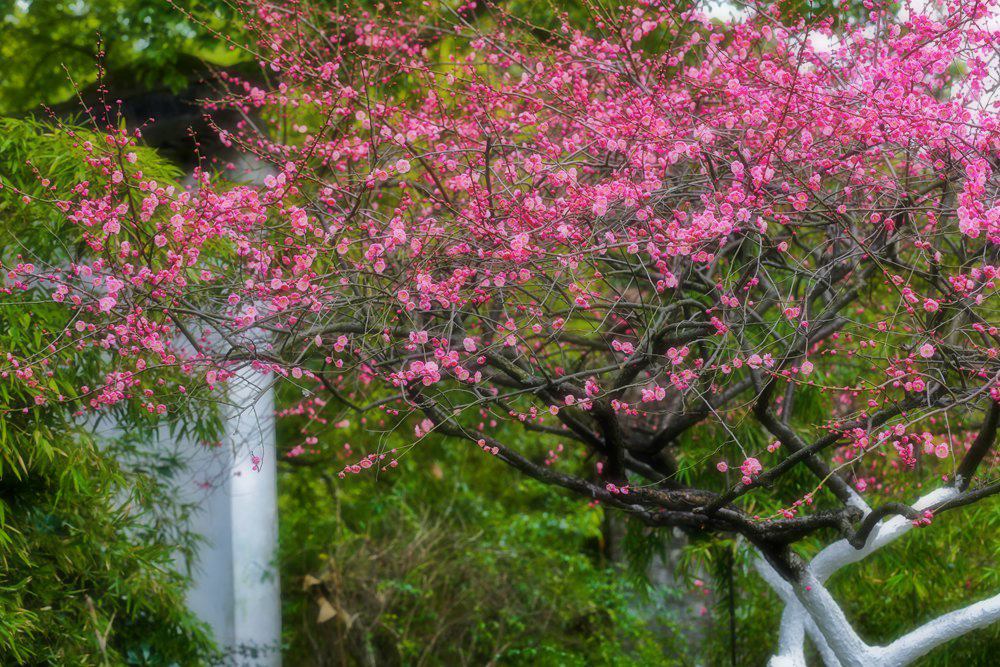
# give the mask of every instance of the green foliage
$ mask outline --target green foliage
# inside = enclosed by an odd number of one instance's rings
[[[172,570],[174,550],[160,531],[163,506],[162,479],[118,466],[111,453],[99,450],[89,433],[96,425],[75,419],[63,405],[34,406],[32,393],[10,378],[0,381],[0,402],[5,414],[0,420],[0,664],[123,664],[146,665],[199,664],[212,650],[206,635],[186,609],[183,602],[184,578]],[[32,341],[34,331],[51,324],[51,313],[40,309],[28,314],[9,304],[6,297],[0,301],[0,355]],[[57,373],[50,381],[61,385],[70,383]]]
[[[79,226],[67,224],[64,215],[52,205],[67,194],[64,189],[85,181],[96,185],[93,171],[84,162],[86,154],[81,146],[86,140],[95,143],[104,141],[96,132],[73,126],[56,126],[30,118],[22,119],[0,117],[0,215],[0,247],[4,248],[2,259],[8,261],[20,255],[26,262],[40,257],[50,262],[76,259],[82,249],[78,247],[81,235]],[[157,157],[155,150],[140,146],[136,151],[145,176],[160,182],[174,182],[182,175],[175,166]],[[25,205],[22,196],[29,196],[33,202]]]
[[[281,562],[287,663],[298,665],[347,664],[461,665],[466,664],[551,665],[682,664],[683,639],[674,622],[660,610],[644,613],[636,585],[601,555],[603,511],[566,494],[517,475],[476,448],[430,438],[411,448],[392,472],[376,474],[374,469],[341,481],[330,470],[333,465],[287,467],[281,475]],[[286,422],[282,442],[289,443],[294,436]],[[349,428],[338,435],[359,435]],[[330,449],[343,443],[330,439]]]
[[[54,400],[55,396],[75,397],[82,385],[100,382],[103,360],[101,348],[47,347],[47,332],[64,331],[70,313],[35,290],[0,289],[0,352],[5,371],[0,378],[0,664],[103,665],[196,665],[210,661],[213,649],[206,633],[184,606],[184,578],[173,569],[175,556],[193,547],[176,523],[187,509],[170,504],[164,485],[170,474],[161,468],[168,455],[153,459],[142,454],[155,430],[151,416],[135,402],[99,418],[78,417],[79,403]],[[74,240],[52,223],[44,199],[51,197],[40,179],[71,183],[78,167],[69,130],[54,131],[32,121],[0,120],[0,173],[6,186],[0,192],[2,262],[6,266],[39,258],[58,261],[75,256]],[[9,369],[28,358],[48,369],[45,377],[20,377]],[[20,202],[21,191],[39,199],[29,207]],[[53,400],[35,401],[41,386]],[[172,172],[166,164],[153,167],[165,176]]]
[[[711,665],[730,665],[733,653],[738,665],[765,665],[776,649],[782,604],[778,597],[753,569],[750,551],[739,547],[731,538],[706,537],[693,540],[685,547],[679,570],[689,578],[703,577],[708,583],[710,595],[708,603],[711,640],[700,647],[699,662]]]
[[[64,101],[74,94],[73,82],[81,89],[97,79],[99,59],[116,86],[144,89],[159,87],[178,89],[187,83],[201,61],[228,65],[235,57],[210,32],[190,20],[183,12],[189,12],[212,29],[238,37],[238,29],[228,3],[221,0],[177,0],[172,3],[165,0],[0,0],[0,18],[4,25],[0,51],[4,64],[4,76],[0,81],[0,113],[33,109],[42,102],[50,104]],[[104,53],[98,58],[101,45]]]
[[[54,430],[52,414],[39,413],[9,426],[0,445],[5,458],[12,454],[25,464],[20,468],[7,468],[0,477],[0,664],[114,664],[147,665],[198,664],[208,657],[211,647],[206,635],[185,608],[183,598],[184,579],[171,570],[173,551],[146,526],[148,481],[124,473],[79,432],[68,437],[64,425]]]

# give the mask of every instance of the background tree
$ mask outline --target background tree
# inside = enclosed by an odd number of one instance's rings
[[[238,29],[225,2],[214,0],[179,0],[175,3],[164,0],[50,0],[43,2],[22,2],[18,0],[1,0],[0,15],[4,19],[2,55],[6,64],[4,78],[0,88],[0,112],[6,113],[31,111],[43,103],[56,104],[72,99],[76,89],[85,89],[98,78],[98,61],[104,66],[105,84],[110,80],[119,93],[153,89],[179,92],[205,74],[205,64],[231,65],[235,56],[219,46],[209,33],[195,28],[178,8],[194,13],[217,29],[235,34]]]

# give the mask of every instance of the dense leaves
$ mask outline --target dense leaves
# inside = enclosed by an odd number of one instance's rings
[[[281,477],[282,585],[287,597],[284,626],[289,648],[285,659],[296,664],[423,665],[613,665],[625,658],[644,664],[674,664],[687,645],[676,612],[663,603],[676,593],[663,590],[649,593],[658,604],[639,604],[647,598],[607,560],[601,527],[601,510],[572,502],[547,487],[508,474],[497,476],[472,451],[456,451],[437,439],[403,464],[410,474],[342,484],[315,466],[298,466]],[[350,427],[347,436],[364,435]]]
[[[188,17],[193,16],[215,29],[235,33],[237,25],[227,3],[220,0],[59,0],[0,0],[0,17],[4,25],[0,53],[4,62],[4,76],[0,85],[0,113],[31,111],[41,103],[52,104],[66,101],[98,79],[99,65],[104,67],[103,83],[114,83],[118,90],[139,91],[150,88],[180,89],[203,73],[202,61],[217,64],[230,64],[233,56],[215,41],[210,33]]]
[[[9,362],[25,354],[46,357],[37,376],[14,367],[0,373],[0,404],[6,407],[0,421],[0,664],[106,664],[157,665],[197,664],[210,660],[213,649],[205,630],[184,606],[185,578],[174,570],[176,555],[192,550],[181,526],[186,509],[172,504],[164,488],[177,464],[162,447],[155,456],[146,449],[157,427],[125,401],[108,415],[84,415],[66,404],[36,402],[23,383],[29,377],[58,395],[72,395],[83,385],[100,381],[105,355],[84,351],[78,354],[52,342],[48,335],[67,327],[66,310],[42,298],[26,307],[25,293],[6,288],[0,292],[0,354]],[[0,192],[4,266],[14,265],[42,257],[70,259],[79,239],[53,221],[27,213],[10,186],[45,197],[43,180],[67,182],[82,177],[66,130],[53,130],[32,122],[3,120],[0,142],[0,173],[7,188]],[[174,172],[168,165],[149,164],[166,176]]]

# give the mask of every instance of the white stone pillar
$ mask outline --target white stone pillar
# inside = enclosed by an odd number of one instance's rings
[[[280,579],[277,564],[277,474],[273,393],[269,378],[250,370],[230,382],[230,405],[227,409],[226,437],[234,453],[234,462],[230,484],[230,526],[232,557],[234,646],[262,651],[255,657],[250,655],[244,664],[265,667],[278,667],[280,663],[281,628]]]
[[[223,432],[219,447],[207,448],[202,443],[194,446],[182,492],[199,506],[189,528],[203,539],[192,569],[193,583],[188,595],[188,606],[212,628],[217,643],[230,657],[228,664],[249,667],[281,667],[280,582],[277,564],[277,487],[273,392],[269,377],[246,367],[228,382],[226,404],[223,408]]]

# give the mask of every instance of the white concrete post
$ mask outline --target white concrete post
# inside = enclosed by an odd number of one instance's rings
[[[277,474],[273,392],[268,378],[250,370],[237,380],[231,381],[226,437],[234,453],[230,493],[230,522],[232,557],[234,642],[237,647],[258,648],[264,652],[251,662],[243,663],[263,667],[276,667],[280,665],[281,626],[280,579],[277,564]]]
[[[231,659],[226,663],[243,667],[281,667],[280,582],[277,567],[277,498],[273,391],[268,377],[247,367],[229,381],[227,403],[223,410],[223,432],[220,447],[209,449],[199,443],[188,463],[190,472],[183,493],[199,505],[189,529],[204,539],[193,567],[193,583],[188,595],[188,606],[212,628],[216,641]]]

